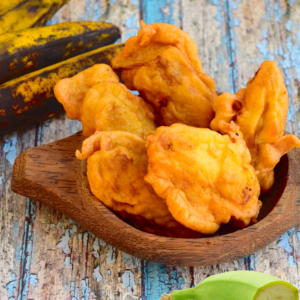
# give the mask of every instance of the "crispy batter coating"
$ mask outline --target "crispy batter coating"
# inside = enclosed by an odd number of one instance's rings
[[[81,120],[81,109],[83,100],[88,90],[93,86],[103,81],[109,81],[118,83],[119,79],[110,66],[105,64],[97,64],[79,73],[71,78],[66,78],[59,81],[54,88],[54,92],[55,96],[59,102],[63,105],[67,115],[69,119],[76,119]]]
[[[170,125],[174,123],[182,123],[197,127],[209,127],[210,122],[214,116],[211,102],[212,96],[211,90],[209,84],[214,85],[214,81],[207,75],[201,72],[200,77],[191,69],[191,65],[186,60],[179,50],[173,47],[169,47],[160,53],[157,58],[137,69],[131,70],[124,70],[122,73],[122,78],[127,86],[136,88],[143,97],[153,104],[156,110],[160,112],[166,125]]]
[[[66,111],[68,118],[81,120],[83,128],[83,135],[89,137],[96,131],[107,131],[118,130],[131,132],[145,139],[148,133],[154,132],[156,128],[155,121],[155,112],[149,103],[146,103],[142,98],[132,94],[124,85],[119,82],[119,79],[110,66],[103,64],[98,64],[78,74],[71,78],[67,78],[59,81],[55,87],[55,94],[59,102],[62,103]]]
[[[88,159],[87,173],[88,179],[92,193],[107,206],[125,218],[129,218],[129,222],[133,224],[138,228],[151,233],[173,237],[198,237],[199,233],[193,231],[183,226],[172,217],[163,199],[157,196],[150,184],[144,182],[144,177],[147,172],[147,153],[144,140],[136,135],[130,133],[118,131],[110,132],[98,132],[84,141],[81,154],[77,149],[76,156],[80,159]]]
[[[137,35],[129,38],[125,44],[124,50],[115,57],[112,62],[113,69],[132,69],[138,66],[146,63],[157,58],[158,53],[165,48],[174,47],[178,49],[191,64],[197,74],[203,73],[202,65],[197,53],[197,47],[195,43],[188,34],[177,27],[173,25],[164,23],[154,23],[150,25],[146,25],[144,21],[140,21],[141,27]]]
[[[88,137],[92,135],[95,131],[125,131],[133,133],[143,138],[146,138],[148,134],[156,130],[156,126],[154,120],[153,108],[140,97],[133,95],[122,83],[108,82],[104,81],[94,86],[87,92],[82,105],[82,111],[81,120],[83,128],[83,134]]]
[[[211,129],[218,131],[220,128],[219,124],[221,120],[227,122],[234,120],[242,132],[245,140],[250,151],[252,159],[251,163],[255,170],[260,183],[262,193],[268,191],[272,186],[274,182],[274,168],[282,156],[294,147],[300,147],[300,141],[296,136],[292,135],[283,136],[288,111],[289,103],[288,93],[281,73],[275,62],[269,61],[264,61],[254,77],[248,81],[246,89],[240,89],[236,95],[227,93],[220,95],[216,100],[214,104],[214,108],[216,115],[214,119],[211,123]]]
[[[112,62],[113,68],[121,71],[122,80],[129,89],[138,90],[144,99],[152,103],[158,112],[162,115],[164,123],[168,125],[175,123],[182,123],[197,127],[209,127],[210,122],[214,116],[212,105],[216,97],[215,84],[214,80],[203,72],[200,60],[197,55],[197,49],[195,44],[187,34],[175,26],[167,24],[156,23],[149,25],[141,22],[142,28],[135,37],[131,37],[125,44],[124,50],[116,56]]]
[[[169,127],[159,127],[154,135],[150,135],[147,142],[149,166],[145,180],[152,185],[157,194],[165,199],[169,210],[176,220],[187,227],[205,234],[211,234],[217,231],[221,223],[227,223],[231,220],[235,221],[235,225],[244,226],[248,225],[251,221],[255,222],[262,204],[258,199],[260,191],[259,184],[253,168],[250,164],[251,157],[241,133],[233,122],[229,124],[221,121],[220,126],[223,135],[208,129],[195,128],[180,124],[175,124]]]

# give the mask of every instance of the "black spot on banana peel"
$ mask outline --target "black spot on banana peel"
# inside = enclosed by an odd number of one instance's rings
[[[38,27],[43,25],[64,5],[70,1],[68,0],[6,0],[0,0],[0,34],[8,32],[20,30],[29,28],[34,27]]]
[[[0,84],[29,73],[57,63],[67,59],[81,54],[113,43],[120,38],[120,32],[119,28],[112,24],[108,23],[83,21],[84,22],[69,22],[37,28],[32,28],[8,33],[0,35]]]
[[[31,73],[15,79],[0,85],[0,136],[15,130],[21,129],[28,125],[39,122],[64,112],[63,107],[56,99],[53,92],[54,87],[58,81],[64,78],[71,77],[80,72],[98,63],[105,63],[110,65],[111,61],[118,53],[122,51],[124,44],[115,44],[97,49],[69,59],[65,61]]]

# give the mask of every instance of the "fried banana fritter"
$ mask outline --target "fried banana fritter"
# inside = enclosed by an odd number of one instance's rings
[[[216,113],[215,119],[211,122],[211,129],[218,131],[220,128],[220,121],[224,121],[228,123],[233,119],[241,130],[252,157],[251,163],[255,170],[259,180],[262,192],[268,191],[272,186],[274,182],[274,168],[282,156],[294,147],[300,147],[300,140],[295,136],[290,134],[283,136],[289,105],[288,93],[281,73],[275,62],[271,61],[264,61],[254,78],[249,80],[245,89],[240,89],[236,95],[228,93],[222,94],[216,99],[213,107]]]
[[[87,93],[84,99],[82,106],[81,122],[82,122],[84,136],[91,136],[96,131],[125,131],[133,133],[143,138],[147,137],[148,133],[154,132],[156,128],[153,108],[140,97],[133,95],[122,83],[106,82],[104,81],[92,87]]]
[[[170,125],[174,123],[181,123],[197,127],[209,127],[210,122],[214,116],[212,105],[216,97],[215,84],[214,80],[203,72],[200,60],[197,55],[197,49],[195,44],[191,38],[184,32],[175,26],[167,24],[157,23],[147,25],[141,21],[142,28],[135,37],[131,37],[125,44],[124,50],[115,57],[112,62],[113,68],[121,71],[121,76],[126,86],[130,89],[139,91],[142,97],[154,105],[156,109],[162,116],[163,120],[166,125]]]
[[[141,27],[137,35],[129,38],[125,44],[124,50],[115,57],[112,62],[113,69],[132,69],[138,66],[146,63],[157,58],[158,53],[166,48],[173,47],[177,48],[182,53],[186,59],[190,63],[197,74],[203,73],[202,65],[197,53],[197,46],[190,36],[185,32],[174,25],[163,23],[154,23],[150,25],[146,25],[144,21],[140,21]]]
[[[123,70],[122,77],[126,86],[133,87],[139,91],[142,96],[154,105],[155,109],[160,112],[166,125],[170,125],[178,122],[197,127],[208,127],[214,115],[210,100],[212,91],[208,88],[210,77],[202,72],[199,77],[191,68],[190,65],[181,54],[179,50],[173,47],[169,47],[160,53],[156,59],[134,70]]]
[[[112,132],[98,132],[87,139],[83,142],[82,153],[76,152],[77,159],[88,159],[87,164],[87,173],[88,179],[92,193],[108,207],[127,219],[131,223],[138,228],[147,232],[165,236],[187,238],[198,237],[199,233],[186,228],[174,219],[170,213],[164,201],[154,191],[151,185],[144,181],[144,176],[146,175],[148,163],[147,158],[147,153],[144,140],[136,135],[125,132],[110,131]]]
[[[59,81],[55,87],[55,94],[57,98],[63,105],[70,119],[79,119],[82,123],[84,136],[89,137],[96,131],[107,131],[118,130],[131,132],[145,139],[149,132],[154,132],[156,128],[154,110],[149,103],[146,103],[142,98],[132,94],[124,85],[119,82],[119,79],[110,66],[103,64],[98,64],[70,78]]]
[[[103,81],[108,81],[118,83],[119,79],[110,66],[105,64],[97,64],[77,74],[71,78],[65,78],[59,81],[54,88],[54,92],[55,96],[59,102],[63,105],[67,115],[68,119],[76,119],[81,120],[81,109],[84,98],[89,89],[93,86]]]
[[[223,135],[208,129],[195,128],[180,124],[174,124],[169,127],[159,127],[154,135],[150,135],[147,142],[149,166],[145,180],[152,185],[157,194],[165,200],[169,210],[176,220],[187,227],[205,234],[211,234],[217,231],[221,223],[227,223],[231,220],[237,226],[247,226],[251,221],[255,222],[262,204],[258,199],[260,188],[254,169],[250,164],[251,157],[241,133],[234,123],[228,124],[221,121],[220,126]]]

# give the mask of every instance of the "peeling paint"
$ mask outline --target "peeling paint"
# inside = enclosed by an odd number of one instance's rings
[[[295,267],[297,266],[293,256],[293,253],[294,251],[290,244],[289,240],[291,235],[292,235],[295,230],[295,228],[292,228],[292,229],[282,235],[279,239],[278,244],[277,242],[278,247],[283,247],[286,253],[288,253],[288,260],[290,267]]]
[[[143,20],[147,23],[145,24],[149,24],[157,22],[163,22],[165,23],[174,24],[175,20],[173,16],[173,8],[174,0],[160,0],[158,1],[142,1],[142,9],[144,13],[143,18]]]
[[[236,27],[240,25],[240,19],[237,18],[233,20],[233,26]]]
[[[277,242],[278,247],[283,247],[285,251],[286,252],[290,254],[291,254],[293,250],[289,242],[289,239],[291,235],[292,235],[295,230],[295,228],[292,229],[282,235],[279,239],[278,244]]]
[[[108,245],[108,247],[106,255],[106,263],[108,264],[112,264],[116,262],[116,249],[110,245]]]
[[[71,229],[70,232],[70,236],[75,236],[73,235],[77,232],[78,228],[77,229],[77,224],[73,224]]]
[[[88,246],[87,245],[88,240],[89,232],[85,232],[83,235],[83,240],[84,246]]]
[[[130,29],[134,28],[136,26],[137,20],[134,15],[132,15],[128,17],[125,22],[125,26]]]
[[[38,282],[37,275],[35,274],[30,274],[30,279],[29,277],[30,286],[31,284],[34,288],[36,286]]]
[[[94,257],[99,259],[100,257],[100,250],[99,239],[96,237],[94,241],[92,246],[93,248],[92,254]]]
[[[129,292],[130,291],[131,291],[136,284],[135,285],[134,277],[134,273],[130,270],[125,270],[125,272],[123,273],[121,277],[122,281],[122,282]]]
[[[99,239],[100,246],[105,247],[107,245],[103,240]]]
[[[255,263],[257,259],[256,259],[254,254],[252,254],[240,260],[241,261],[241,264],[238,264],[240,265],[240,269],[251,270],[251,271],[255,271]],[[243,264],[243,266],[241,265],[242,264]],[[258,255],[257,256],[258,258]]]
[[[293,23],[291,22],[293,21],[289,20],[285,23],[285,26],[286,30],[287,30],[291,32],[291,28]]]
[[[281,23],[282,14],[279,6],[278,2],[276,2],[274,3],[275,15],[275,20],[277,23]]]
[[[209,3],[213,5],[217,6],[218,12],[215,16],[215,18],[218,22],[219,20],[219,27],[222,27],[224,23],[223,10],[223,5],[221,0],[208,0]]]
[[[57,248],[62,248],[63,252],[66,254],[70,254],[71,250],[69,246],[70,234],[70,230],[68,227],[65,231],[65,233],[61,238],[57,245]]]
[[[94,294],[95,293],[92,293],[90,288],[89,287],[89,278],[86,278],[80,282],[82,282],[82,296],[81,300],[89,300],[94,299],[96,298]]]
[[[144,261],[145,279],[144,277],[145,295],[145,300],[155,300],[160,299],[161,295],[165,293],[169,294],[172,290],[176,289],[180,290],[185,283],[182,277],[177,274],[177,270],[169,269],[164,265]]]
[[[137,259],[139,259],[135,257],[126,253],[122,252],[122,258],[124,263],[128,264],[129,269],[130,268],[134,268],[137,267]]]
[[[64,264],[65,262],[65,267],[68,268],[72,268],[72,265],[71,260],[69,256],[68,255],[65,259]]]
[[[17,142],[17,132],[15,132],[10,134],[4,135],[3,141],[4,139],[4,144],[3,151],[5,155],[6,160],[12,165],[13,165],[15,160],[17,156],[17,152],[16,154],[17,148],[16,146]]]
[[[96,278],[97,282],[101,282],[103,280],[103,276],[101,275],[99,266],[98,265],[96,269],[95,267],[93,274],[93,277]]]
[[[231,1],[213,0],[209,0],[209,3],[217,6],[218,12],[214,18],[219,21],[219,26],[222,27],[225,23],[226,34],[221,37],[222,45],[227,48],[229,69],[230,84],[231,88],[230,92],[235,93],[239,89],[238,76],[238,68],[237,64],[236,59],[238,48],[235,36],[234,27],[239,25],[241,21],[237,18],[233,18],[232,10],[237,9],[237,3]]]
[[[80,297],[79,292],[79,288],[77,287],[75,287],[75,282],[72,281],[71,283],[70,292],[71,296],[71,300],[81,300]]]
[[[290,255],[288,259],[290,267],[297,267],[297,265],[295,261],[293,256]]]
[[[14,296],[16,292],[17,282],[17,278],[15,274],[16,273],[12,273],[10,277],[10,281],[6,284],[6,289],[9,296],[12,297]]]
[[[22,248],[20,252],[21,258],[21,274],[19,284],[19,292],[16,299],[20,300],[24,298],[27,299],[28,291],[30,283],[30,268],[32,256],[32,250],[34,241],[33,237],[34,237],[33,229],[35,220],[36,212],[36,207],[35,202],[27,198],[26,201],[26,211],[25,215],[26,217],[24,227],[24,236],[23,241]]]

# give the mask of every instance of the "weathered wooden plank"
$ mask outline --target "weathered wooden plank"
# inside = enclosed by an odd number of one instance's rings
[[[32,235],[34,242],[29,269],[34,281],[29,285],[28,298],[47,299],[135,299],[141,295],[141,261],[136,258],[121,252],[105,243],[86,231],[82,227],[58,212],[36,202],[35,207],[36,213]],[[131,1],[79,1],[73,0],[56,14],[50,23],[81,20],[109,21],[119,26],[123,32],[122,39],[124,40],[137,32],[139,13],[139,4]],[[38,134],[38,144],[44,144],[73,134],[81,129],[81,123],[69,120],[64,116],[44,123],[40,126]]]
[[[298,269],[300,228],[292,229],[266,248],[246,258],[226,264],[200,268],[189,268],[165,266],[148,262],[142,262],[114,249],[87,233],[78,225],[53,210],[12,194],[9,189],[12,162],[17,155],[35,143],[35,129],[22,133],[7,136],[2,143],[0,188],[3,201],[1,203],[1,283],[0,292],[3,299],[28,297],[28,299],[129,299],[142,295],[142,299],[158,299],[162,292],[167,292],[175,288],[187,288],[197,284],[209,275],[236,269],[248,269],[274,274],[299,286],[299,273]],[[206,72],[215,78],[218,91],[235,91],[247,81],[255,72],[262,60],[275,58],[284,74],[291,99],[291,106],[287,129],[299,134],[299,57],[299,17],[300,1],[267,1],[191,0],[158,0],[141,2],[142,12],[139,11],[140,3],[136,0],[121,1],[71,0],[69,4],[57,13],[51,23],[73,20],[93,20],[110,21],[122,28],[123,34],[122,41],[137,33],[139,15],[148,23],[159,21],[173,23],[187,31],[195,40],[198,46],[198,52]],[[47,143],[76,132],[79,128],[77,124],[62,117],[45,123],[40,129],[37,141],[41,143]],[[142,283],[140,280],[141,267],[144,271]]]
[[[72,0],[55,14],[55,15],[47,24],[52,24],[69,21],[97,21],[110,22],[119,27],[122,33],[121,41],[126,41],[130,36],[135,35],[140,27],[139,22],[140,17],[139,2],[138,0],[84,0],[86,1],[78,0]]]
[[[291,73],[297,75],[297,59],[298,43],[295,47],[299,35],[294,29],[293,38],[289,28],[295,23],[290,19],[297,20],[299,4],[296,9],[277,1],[250,1],[222,1],[215,0],[209,1],[188,1],[182,0],[182,21],[183,29],[189,33],[197,43],[199,55],[202,61],[205,71],[216,80],[218,90],[235,92],[239,88],[245,86],[248,78],[252,77],[262,61],[268,59],[276,59],[283,71],[291,98],[291,108],[287,128],[291,131],[299,126],[297,113],[298,107],[297,95],[299,82],[296,76],[292,77]],[[291,282],[298,287],[299,283],[299,276],[298,267],[299,257],[295,251],[299,246],[299,228],[288,232],[264,249],[243,259],[226,264],[192,268],[174,268],[145,262],[145,298],[150,299],[155,299],[164,292],[168,292],[173,288],[186,288],[196,285],[208,276],[222,272],[241,269],[252,270],[269,273]],[[283,32],[288,33],[287,37],[283,38]],[[262,36],[261,41],[257,41],[258,36]],[[213,24],[212,18],[219,23]],[[295,61],[290,64],[291,56]],[[284,24],[280,21],[285,18]],[[293,10],[295,15],[290,15]],[[285,16],[289,12],[289,17]]]
[[[198,54],[202,62],[204,71],[215,79],[217,90],[222,92],[231,90],[231,76],[232,70],[230,67],[231,62],[230,59],[230,40],[229,29],[226,21],[227,10],[226,1],[220,0],[202,0],[198,1],[190,0],[182,0],[182,21],[183,29],[193,38],[197,45],[198,50]]]
[[[0,223],[0,279],[1,277],[0,294],[2,299],[13,299],[18,294],[22,294],[25,287],[21,279],[22,275],[26,273],[26,266],[25,262],[28,251],[31,245],[27,243],[28,235],[30,224],[30,213],[28,204],[30,200],[23,197],[12,192],[10,187],[11,183],[11,174],[14,161],[22,152],[34,146],[36,129],[35,126],[24,131],[12,133],[4,136],[0,143],[1,147],[1,154],[0,163],[1,167],[0,182],[0,190],[1,194],[0,209],[1,216]]]
[[[290,107],[287,125],[287,130],[293,133],[299,133],[299,89],[300,63],[299,57],[300,49],[299,23],[300,1],[259,1],[257,0],[250,3],[236,3],[232,1],[232,17],[234,21],[233,33],[236,47],[236,54],[235,67],[237,70],[236,82],[238,87],[243,86],[259,67],[262,61],[267,60],[275,60],[282,72],[288,89],[290,100]],[[259,15],[257,11],[261,12]]]

